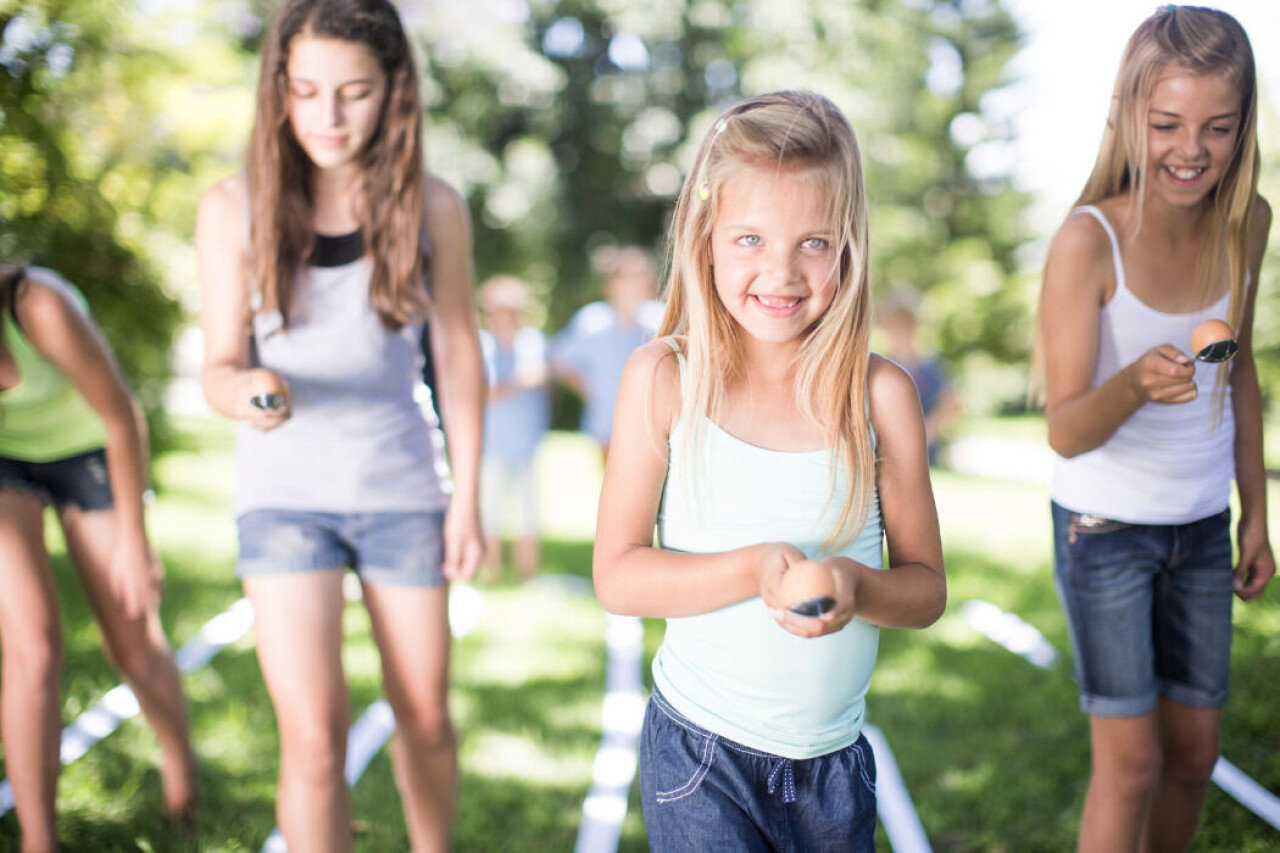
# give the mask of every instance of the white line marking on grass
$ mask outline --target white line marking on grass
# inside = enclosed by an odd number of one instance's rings
[[[1057,653],[1039,631],[1016,616],[1005,612],[991,603],[975,599],[966,602],[962,609],[969,624],[985,636],[1043,669],[1050,669],[1057,660]],[[1213,768],[1211,781],[1248,810],[1274,828],[1280,829],[1280,799],[1259,784],[1221,755]]]
[[[348,787],[354,787],[372,759],[395,732],[395,719],[393,710],[385,700],[379,699],[370,705],[349,730],[344,770],[344,777]],[[478,624],[484,601],[483,593],[468,584],[454,582],[450,587],[448,614],[451,633],[456,640],[468,635]],[[278,827],[275,827],[261,849],[262,853],[287,853],[288,847]]]
[[[897,853],[928,853],[932,850],[922,824],[915,809],[889,745],[882,732],[875,725],[867,724],[862,731],[871,745],[875,758],[877,774],[877,811],[890,842],[891,849]]]
[[[122,722],[140,713],[140,707],[130,687],[122,684],[109,691],[94,705],[63,730],[60,747],[61,765],[68,765],[84,755],[92,746],[115,730]],[[188,673],[207,664],[218,652],[244,635],[253,624],[253,612],[247,599],[242,598],[208,621],[194,637],[174,654],[180,672]],[[0,785],[0,816],[14,808],[12,784],[6,779]]]
[[[593,782],[583,805],[583,816],[575,846],[575,853],[611,853],[617,849],[622,823],[626,814],[629,790],[636,771],[638,742],[646,703],[641,676],[644,632],[639,618],[609,614],[605,635],[608,652],[606,671],[606,691],[602,707],[602,740],[593,764]]]

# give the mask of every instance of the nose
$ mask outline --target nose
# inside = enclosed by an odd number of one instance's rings
[[[796,268],[796,259],[794,253],[783,246],[777,246],[767,253],[764,266],[764,272],[769,281],[777,283],[788,283],[793,278]]]
[[[1200,133],[1193,129],[1189,129],[1179,138],[1178,150],[1179,154],[1190,159],[1198,158],[1205,149],[1202,137]]]
[[[343,107],[341,98],[338,92],[334,92],[325,97],[325,119],[328,127],[337,127],[341,126],[343,119]]]

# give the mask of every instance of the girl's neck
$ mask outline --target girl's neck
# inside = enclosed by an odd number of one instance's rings
[[[1156,197],[1149,195],[1142,209],[1141,231],[1148,231],[1154,236],[1177,240],[1184,240],[1201,234],[1213,215],[1213,208],[1208,200],[1193,207],[1178,207],[1166,204]]]
[[[314,218],[313,225],[318,233],[335,235],[349,233],[359,228],[360,224],[357,214],[357,202],[362,185],[361,172],[356,164],[348,164],[334,169],[314,169],[311,176]]]

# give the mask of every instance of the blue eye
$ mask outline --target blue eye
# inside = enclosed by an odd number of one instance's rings
[[[802,247],[810,249],[825,250],[831,245],[826,238],[812,237],[802,241]]]
[[[748,234],[740,237],[735,241],[741,245],[753,247],[760,245],[761,239],[758,235]]]

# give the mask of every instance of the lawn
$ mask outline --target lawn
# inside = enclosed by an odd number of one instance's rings
[[[1066,630],[1051,585],[1046,497],[1043,487],[937,472],[934,483],[943,524],[950,582],[950,608],[939,624],[924,632],[885,631],[868,714],[888,740],[935,850],[1062,850],[1071,849],[1088,767],[1087,733],[1067,667],[1041,670],[979,635],[963,618],[961,603],[978,597],[1023,617],[1065,654]],[[579,581],[485,586],[479,622],[454,648],[452,706],[462,737],[463,780],[457,828],[459,850],[571,850],[599,739],[605,662],[604,615],[589,593],[590,537],[599,472],[594,450],[578,436],[555,434],[538,462],[549,537],[544,549],[543,576],[576,575]],[[203,851],[258,850],[272,829],[277,746],[273,714],[258,671],[250,633],[186,679],[204,796],[197,843]],[[169,571],[163,618],[176,647],[191,638],[204,622],[241,596],[233,575],[234,527],[228,515],[230,435],[223,423],[183,419],[184,445],[156,462],[158,497],[149,521]],[[148,729],[138,719],[128,721],[63,772],[59,801],[61,839],[70,850],[182,850],[197,847],[161,819],[156,750]],[[1223,754],[1269,789],[1280,790],[1280,690],[1270,675],[1280,654],[1280,596],[1273,588],[1265,603],[1238,607],[1232,700],[1226,712]],[[82,598],[60,553],[56,570],[68,640],[63,719],[69,722],[117,683],[103,659]],[[353,792],[358,850],[408,849],[386,750],[369,765]],[[1278,850],[1280,835],[1214,788],[1196,850]],[[347,608],[345,659],[355,716],[379,697],[378,663],[362,607]],[[634,789],[620,849],[647,849]],[[18,849],[13,813],[0,818],[0,850]],[[650,622],[644,635],[650,656],[661,639],[661,623]]]

